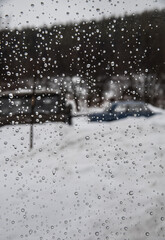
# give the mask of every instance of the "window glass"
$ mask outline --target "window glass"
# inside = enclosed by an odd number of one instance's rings
[[[0,0],[0,187],[1,191],[0,204],[0,240],[148,240],[165,240],[165,103],[165,0],[6,0]]]

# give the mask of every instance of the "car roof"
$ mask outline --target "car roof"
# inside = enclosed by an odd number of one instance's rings
[[[118,106],[121,105],[125,105],[136,106],[134,105],[138,106],[137,105],[143,106],[141,105],[145,106],[143,105],[147,106],[147,103],[146,103],[142,101],[136,101],[131,100],[127,101],[116,101],[111,103],[109,107],[105,109],[106,111],[110,109],[113,110]]]
[[[134,101],[130,100],[132,101],[118,101],[114,103],[111,104],[116,106],[117,105],[123,104],[122,105],[124,104],[131,105],[146,105],[146,103],[141,101]]]

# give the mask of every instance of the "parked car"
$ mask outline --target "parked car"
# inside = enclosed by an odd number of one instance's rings
[[[142,117],[140,116],[146,117],[150,117],[156,114],[149,109],[146,103],[142,102],[134,101],[121,101],[113,103],[112,103],[110,107],[104,110],[106,111],[100,113],[96,113],[90,114],[87,116],[89,117],[89,121],[95,121],[99,122],[102,121],[112,121],[122,119],[128,117]]]
[[[47,121],[59,121],[67,123],[70,125],[72,121],[71,106],[66,104],[65,98],[58,94],[54,92],[50,92],[36,91],[34,95],[31,91],[25,92],[11,92],[9,93],[5,92],[0,94],[0,125],[14,124],[33,123],[41,123]]]

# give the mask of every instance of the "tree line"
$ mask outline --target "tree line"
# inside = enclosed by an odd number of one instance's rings
[[[150,76],[155,76],[158,82],[163,83],[163,76],[165,72],[165,10],[154,10],[144,12],[140,14],[134,14],[121,17],[112,17],[98,21],[92,20],[88,22],[74,23],[66,25],[55,25],[51,27],[18,29],[12,30],[0,30],[1,45],[0,54],[0,82],[1,90],[13,89],[17,89],[21,86],[26,86],[27,79],[36,79],[42,82],[46,77],[48,82],[51,77],[58,76],[78,76],[85,80],[88,87],[89,101],[92,101],[96,94],[101,97],[106,81],[114,76],[128,76],[129,79],[132,79],[134,75],[143,74]]]

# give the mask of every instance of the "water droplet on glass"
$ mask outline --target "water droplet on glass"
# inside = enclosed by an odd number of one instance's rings
[[[133,191],[129,191],[129,195],[133,195]]]
[[[52,174],[55,175],[56,173],[56,169],[55,167],[52,171]]]

